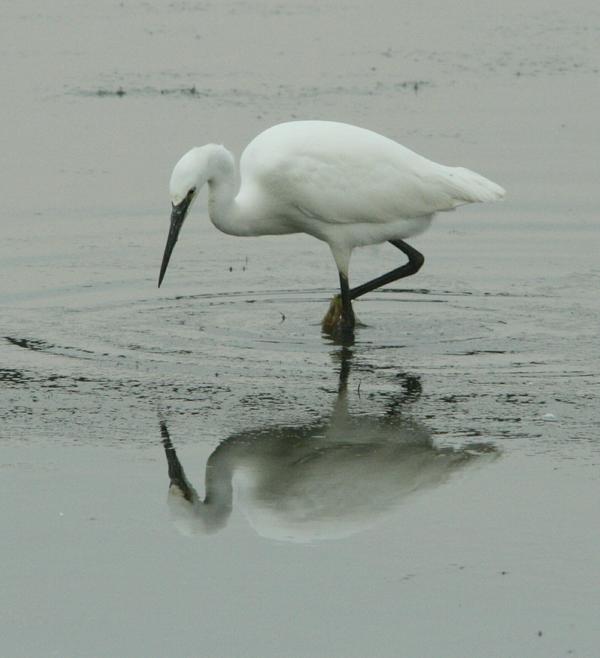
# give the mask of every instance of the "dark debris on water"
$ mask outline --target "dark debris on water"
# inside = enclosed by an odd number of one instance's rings
[[[98,89],[95,94],[102,97],[107,96],[111,96],[122,97],[126,95],[126,91],[121,87],[116,90]]]
[[[162,88],[158,90],[152,90],[152,92],[157,93],[164,96],[169,95],[197,96],[206,95],[206,93],[198,90],[196,86],[194,85],[189,87],[167,88]],[[117,90],[111,89],[100,88],[95,91],[95,95],[101,97],[122,97],[130,93],[140,93],[140,90],[133,89],[128,92],[121,86],[116,89]]]

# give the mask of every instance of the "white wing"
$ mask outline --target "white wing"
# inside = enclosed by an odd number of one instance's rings
[[[340,123],[316,121],[284,123],[270,128],[255,138],[243,153],[241,163],[242,180],[263,191],[264,197],[283,214],[299,208],[330,223],[383,223],[430,215],[437,211],[449,210],[466,203],[499,199],[505,194],[501,187],[472,171],[459,167],[450,167],[435,163],[391,140],[371,131]]]

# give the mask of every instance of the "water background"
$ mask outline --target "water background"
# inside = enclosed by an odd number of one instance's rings
[[[596,656],[600,645],[599,469],[600,311],[598,110],[600,98],[600,11],[595,2],[403,3],[171,2],[7,2],[0,9],[2,67],[0,301],[0,476],[3,582],[0,592],[1,654],[8,656],[399,656]],[[319,325],[338,278],[326,245],[304,236],[247,239],[223,236],[210,223],[201,199],[186,223],[162,288],[155,288],[169,217],[168,179],[175,160],[191,146],[220,141],[237,154],[263,128],[295,117],[342,120],[379,131],[439,162],[468,166],[508,189],[505,203],[472,206],[439,216],[429,232],[411,241],[427,258],[419,275],[357,301],[356,314],[365,323],[349,353],[321,337]],[[234,471],[231,512],[218,532],[207,535],[167,505],[168,477],[160,424],[166,427],[188,478],[203,497],[207,459]],[[355,284],[398,266],[398,252],[384,244],[355,253],[351,273]]]

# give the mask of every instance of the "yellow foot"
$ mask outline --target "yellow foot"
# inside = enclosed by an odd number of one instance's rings
[[[342,316],[342,304],[340,295],[335,295],[332,299],[328,310],[322,321],[322,330],[327,333],[331,334],[339,323]]]
[[[354,314],[351,310],[351,317],[346,317],[343,313],[343,308],[340,295],[335,295],[330,303],[330,307],[322,321],[322,331],[327,334],[337,343],[348,346],[354,344],[354,329],[355,321]]]

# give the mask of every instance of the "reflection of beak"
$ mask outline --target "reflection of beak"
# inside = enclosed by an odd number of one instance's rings
[[[178,238],[179,233],[184,221],[193,195],[188,195],[181,203],[172,206],[171,223],[167,241],[162,261],[158,283],[158,287],[160,287],[166,271],[173,249]]]
[[[197,494],[187,480],[182,466],[178,458],[174,447],[173,447],[165,421],[160,421],[161,434],[167,460],[168,468],[168,472],[170,480],[170,487],[175,487],[187,501],[193,503],[195,497],[197,500]]]

